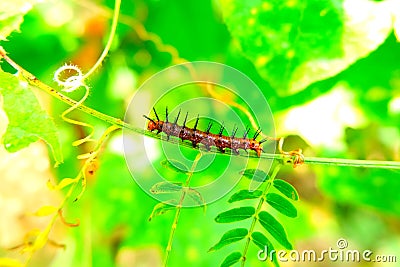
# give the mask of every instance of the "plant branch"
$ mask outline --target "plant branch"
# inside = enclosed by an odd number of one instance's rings
[[[304,157],[304,164],[318,164],[336,166],[342,166],[357,167],[370,168],[391,169],[400,170],[400,162],[394,161],[359,160],[349,159],[330,158],[310,157]],[[76,108],[103,121],[139,134],[162,140],[166,142],[175,143],[180,143],[182,146],[193,149],[192,145],[186,142],[182,142],[176,138],[170,138],[167,140],[166,138],[156,134],[136,127],[122,120],[105,114],[84,105],[80,105]],[[44,91],[50,95],[71,106],[75,105],[78,102],[74,100],[55,90],[55,89],[41,81],[32,74],[20,66],[7,56],[6,52],[0,46],[0,57],[4,58],[10,65],[14,67],[23,78],[27,80],[29,84]],[[284,160],[291,156],[280,154],[262,153],[261,158],[273,160]],[[241,151],[239,155],[244,157],[259,158],[254,154],[249,154],[243,151]],[[223,155],[228,155],[230,154],[225,154],[218,151],[212,151]]]

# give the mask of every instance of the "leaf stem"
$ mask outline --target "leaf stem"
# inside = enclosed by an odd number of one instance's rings
[[[177,226],[182,208],[182,205],[186,195],[187,190],[185,190],[189,185],[194,172],[197,165],[199,161],[202,156],[202,152],[199,152],[194,160],[191,168],[189,172],[188,173],[187,178],[183,187],[182,195],[181,196],[178,204],[173,223],[172,224],[170,235],[166,249],[166,254],[164,260],[164,265],[162,266],[166,267],[168,262],[169,256],[172,249],[172,245]]]
[[[241,266],[243,267],[245,266],[246,256],[250,244],[251,238],[251,234],[253,233],[256,223],[258,219],[258,215],[260,212],[262,208],[262,206],[265,200],[265,197],[269,190],[274,180],[282,165],[281,163],[277,163],[277,164],[273,170],[273,171],[269,178],[261,196],[254,215],[253,218],[251,225],[249,229],[247,239],[242,255],[242,259]]]

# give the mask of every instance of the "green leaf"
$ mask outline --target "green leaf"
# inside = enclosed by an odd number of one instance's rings
[[[7,115],[9,122],[6,132],[3,136],[2,141],[7,151],[11,152],[15,152],[40,139],[44,140],[49,146],[57,165],[63,161],[58,135],[57,129],[53,121],[40,106],[35,96],[27,86],[26,84],[20,81],[13,75],[0,70],[0,92],[3,96],[4,101],[3,108]]]
[[[220,213],[214,220],[218,223],[227,223],[244,220],[248,218],[249,218],[255,214],[255,209],[252,207],[238,207],[240,208],[236,208]]]
[[[240,252],[234,252],[227,256],[223,262],[220,266],[221,267],[227,267],[231,266],[236,263],[240,260],[242,256]]]
[[[292,185],[285,181],[280,179],[275,179],[273,183],[273,186],[284,195],[290,199],[295,200],[297,201],[299,198],[298,192],[296,190]]]
[[[31,9],[33,4],[39,2],[39,0],[0,0],[0,41],[5,39],[14,31],[18,31],[21,23],[23,22],[23,15],[27,13]]]
[[[205,201],[201,194],[197,190],[190,188],[187,189],[187,194],[198,206],[202,206],[204,211],[205,211],[206,205]]]
[[[270,252],[275,250],[275,249],[271,242],[265,236],[265,235],[259,232],[253,232],[251,236],[252,236],[252,240],[255,245],[256,245],[262,250],[263,250],[265,254],[266,252],[267,260],[270,255]],[[275,266],[279,266],[279,264],[276,257],[276,253],[272,253],[272,260]]]
[[[219,249],[225,246],[230,244],[241,240],[247,236],[248,232],[248,230],[244,228],[238,228],[230,230],[223,235],[219,242],[212,247],[210,248],[208,252],[214,251]]]
[[[245,190],[241,190],[232,195],[228,201],[230,203],[231,203],[242,200],[259,198],[262,194],[262,191],[258,190],[252,191]]]
[[[169,200],[169,201],[158,203],[158,204],[154,206],[153,210],[148,220],[150,221],[155,217],[163,214],[169,211],[174,210],[176,209],[177,201],[175,200]]]
[[[14,30],[18,30],[23,21],[23,16],[18,14],[19,15],[14,15],[1,20],[0,21],[0,40],[6,40],[7,36],[9,36]]]
[[[170,159],[169,160],[165,160],[161,161],[161,165],[165,168],[172,170],[179,173],[188,173],[189,169],[182,163],[176,160]]]
[[[292,249],[292,246],[288,240],[285,231],[283,227],[273,216],[268,213],[264,211],[261,211],[258,216],[260,223],[279,243],[287,249]]]
[[[378,210],[383,213],[400,217],[400,196],[399,192],[400,184],[400,175],[399,171],[380,169],[372,169],[345,167],[339,167],[335,166],[322,168],[316,168],[318,177],[323,178],[318,182],[318,186],[322,192],[337,202],[347,205],[351,204],[355,207],[368,207]],[[372,153],[376,150],[372,147],[372,151],[366,154]],[[365,145],[362,147],[365,149]]]
[[[293,218],[297,217],[297,211],[293,204],[283,197],[277,194],[273,193],[270,193],[266,195],[266,202],[269,204],[278,211],[287,216]]]
[[[150,188],[150,192],[154,194],[171,193],[173,193],[178,192],[182,190],[182,184],[181,182],[173,183],[166,181],[162,181],[164,182],[160,182],[154,185]]]
[[[240,172],[240,174],[241,174],[247,178],[251,180],[253,180],[259,182],[263,182],[269,179],[269,178],[268,174],[261,170],[255,169],[247,169],[245,170]]]
[[[300,91],[312,83],[334,76],[349,66],[357,60],[368,55],[384,42],[393,29],[393,13],[400,8],[400,1],[369,1],[319,0],[297,1],[263,1],[221,0],[221,8],[225,22],[232,36],[238,40],[241,49],[247,58],[251,60],[262,77],[281,95],[285,95]]]

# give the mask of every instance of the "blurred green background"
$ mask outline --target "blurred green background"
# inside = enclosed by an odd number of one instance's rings
[[[220,62],[238,69],[250,77],[264,93],[274,114],[277,136],[289,136],[285,146],[287,150],[302,147],[306,156],[400,161],[400,50],[399,37],[400,5],[395,1],[342,0],[319,1],[246,1],[232,0],[210,1],[123,0],[115,42],[101,69],[90,78],[91,93],[85,104],[111,116],[123,118],[128,101],[145,80],[162,69],[184,61],[202,60]],[[133,180],[126,166],[120,144],[122,135],[114,134],[100,157],[98,173],[88,182],[88,188],[81,200],[67,205],[67,219],[79,218],[81,226],[73,229],[58,224],[52,234],[55,242],[66,244],[66,251],[49,245],[44,253],[35,255],[31,266],[159,266],[164,254],[174,214],[170,213],[148,220],[156,201],[144,192]],[[277,175],[295,186],[300,195],[298,219],[288,219],[278,215],[296,249],[314,249],[318,251],[334,247],[339,237],[348,240],[350,249],[372,250],[374,254],[393,255],[400,261],[400,171],[305,165],[297,168],[286,167]],[[105,44],[112,16],[114,1],[63,1],[38,2],[25,16],[19,33],[14,32],[1,44],[12,59],[50,85],[57,86],[52,79],[54,71],[63,64],[71,62],[86,71],[94,64]],[[215,224],[214,217],[233,206],[227,203],[230,194],[208,206],[205,214],[201,208],[183,209],[168,266],[218,266],[229,253],[243,248],[243,241],[211,253],[206,253],[232,225]],[[4,185],[0,197],[1,226],[0,231],[0,256],[24,257],[15,252],[5,249],[16,245],[20,237],[32,227],[22,215],[33,211],[41,205],[15,213],[11,203],[22,201],[35,203],[35,197],[17,188],[29,182],[46,183],[27,169],[25,173],[9,171],[19,167],[6,164],[8,154],[2,151],[0,180]],[[84,149],[71,147],[70,143],[83,135],[82,129],[65,123],[59,116],[68,106],[41,94],[37,95],[54,119],[60,132],[65,162],[56,169],[47,166],[45,173],[57,180],[77,175],[80,164],[76,157]],[[365,263],[335,263],[327,261],[322,263],[282,263],[282,266],[366,266]],[[93,123],[99,133],[107,126],[84,113],[74,112],[74,118]],[[247,256],[247,266],[268,266],[257,260],[257,248],[252,245]],[[4,192],[11,180],[15,189],[10,196]],[[367,266],[399,266],[397,262],[389,264],[371,263]],[[27,153],[20,161],[34,160],[35,155]],[[176,106],[182,99],[176,99],[168,105]],[[47,190],[43,190],[40,199],[46,199]],[[210,179],[199,174],[196,179]],[[242,182],[235,190],[246,187]],[[238,225],[249,227],[247,222]]]

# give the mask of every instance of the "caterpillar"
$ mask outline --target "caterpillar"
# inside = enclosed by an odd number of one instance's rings
[[[199,143],[203,144],[209,152],[214,145],[220,152],[225,153],[227,147],[235,154],[239,154],[239,149],[255,151],[258,157],[260,157],[263,150],[261,146],[262,143],[268,140],[268,138],[263,139],[260,141],[255,140],[261,134],[261,129],[258,129],[254,134],[252,138],[248,138],[250,128],[246,128],[242,138],[235,137],[238,129],[237,127],[233,129],[231,136],[222,135],[225,128],[223,123],[221,126],[218,134],[210,133],[213,124],[210,121],[205,132],[197,129],[199,119],[199,115],[197,116],[194,127],[190,128],[186,126],[188,115],[187,111],[182,127],[178,125],[178,121],[181,111],[180,109],[173,123],[169,121],[168,113],[168,109],[166,106],[166,116],[165,121],[161,121],[154,107],[152,108],[157,119],[153,119],[145,115],[142,116],[148,120],[147,129],[152,132],[156,130],[158,134],[163,131],[167,136],[167,140],[171,136],[179,137],[183,141],[187,140],[191,142],[194,148],[197,148]]]

